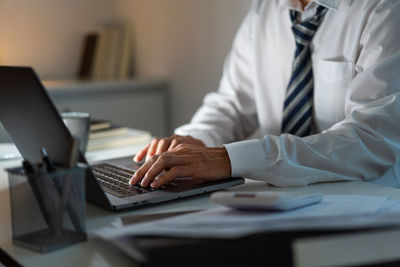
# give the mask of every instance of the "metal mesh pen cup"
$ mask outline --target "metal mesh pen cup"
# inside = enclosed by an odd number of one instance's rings
[[[85,190],[85,178],[87,169],[87,165],[80,165],[72,169],[58,168],[52,172],[41,171],[36,174],[27,174],[23,168],[7,169],[9,180],[11,211],[13,238],[13,243],[18,246],[41,252],[48,252],[73,244],[87,240],[85,217],[86,213]]]

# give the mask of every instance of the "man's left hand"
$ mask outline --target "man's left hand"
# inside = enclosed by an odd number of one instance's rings
[[[228,154],[224,147],[212,148],[195,145],[182,144],[171,150],[161,154],[154,156],[144,163],[136,172],[131,179],[129,183],[134,185],[140,182],[142,187],[150,186],[154,188],[157,188],[162,186],[178,177],[189,177],[206,180],[218,180],[230,177],[231,175],[231,166]]]

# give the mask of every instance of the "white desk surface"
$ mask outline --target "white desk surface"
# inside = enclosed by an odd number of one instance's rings
[[[122,213],[114,213],[103,210],[89,203],[87,205],[87,228],[89,232],[89,241],[72,246],[47,254],[41,254],[12,245],[12,238],[8,181],[4,168],[20,165],[20,160],[13,161],[4,161],[0,162],[0,208],[1,212],[0,221],[0,247],[12,256],[20,263],[27,266],[100,266],[134,266],[131,260],[121,252],[106,244],[94,239],[90,231],[108,225],[117,218],[125,215],[138,214],[160,213],[177,211],[206,209],[217,206],[210,202],[208,194],[187,198],[129,211]],[[243,190],[260,191],[264,190],[287,191],[294,191],[302,193],[357,194],[384,196],[400,199],[400,191],[399,189],[361,182],[346,182],[324,183],[312,185],[307,187],[289,188],[282,188],[272,187],[263,182],[247,180],[245,184],[231,188],[230,190]],[[139,145],[131,148],[132,155],[139,150]],[[98,159],[99,155],[97,154],[93,159]],[[127,153],[125,149],[121,154]],[[115,150],[113,156],[117,154]],[[104,151],[105,155],[109,154]]]

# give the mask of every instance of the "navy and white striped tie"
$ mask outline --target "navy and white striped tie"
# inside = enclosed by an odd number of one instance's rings
[[[290,14],[293,24],[292,29],[295,38],[296,44],[295,58],[293,64],[293,72],[286,92],[286,96],[284,104],[283,120],[282,125],[282,133],[287,133],[303,137],[311,134],[313,103],[313,90],[314,86],[310,44],[314,35],[322,21],[327,11],[327,9],[321,6],[318,6],[314,17],[310,20],[300,23],[298,20],[299,13],[295,11],[291,11]]]

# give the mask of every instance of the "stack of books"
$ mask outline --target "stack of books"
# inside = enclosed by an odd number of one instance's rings
[[[131,50],[131,42],[130,33],[128,27],[119,25],[105,26],[97,32],[88,33],[85,37],[82,52],[80,65],[78,75],[79,79],[109,80],[128,79],[131,73],[131,59],[132,55]]]
[[[129,146],[137,144],[148,143],[150,142],[152,137],[150,133],[146,131],[134,129],[126,127],[113,126],[110,122],[106,121],[99,121],[91,123],[90,130],[89,140],[87,148],[87,151],[93,151],[105,149],[117,148]]]

